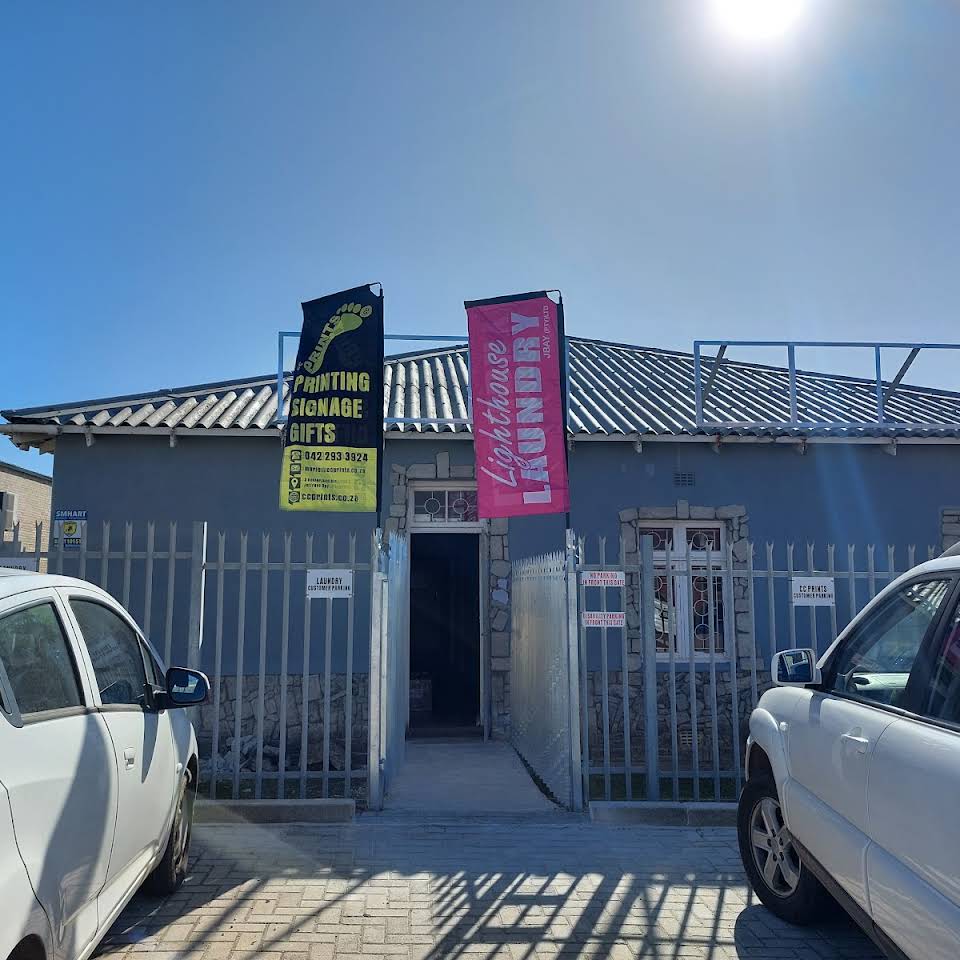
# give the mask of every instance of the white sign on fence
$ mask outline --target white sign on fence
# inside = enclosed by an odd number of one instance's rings
[[[348,598],[352,596],[353,590],[353,571],[348,569],[307,569],[306,574],[306,594],[310,599],[327,598]]]
[[[35,556],[29,556],[7,557],[0,556],[0,568],[14,569],[33,572],[37,572],[38,568],[37,564],[37,560]]]
[[[791,582],[791,590],[792,602],[794,606],[835,606],[835,586],[834,579],[829,577],[792,577]]]
[[[581,571],[581,586],[588,587],[623,587],[625,584],[625,574],[623,570],[594,570],[594,571]]]
[[[597,627],[620,628],[625,627],[625,616],[624,612],[583,611],[582,615],[582,622],[584,627]]]

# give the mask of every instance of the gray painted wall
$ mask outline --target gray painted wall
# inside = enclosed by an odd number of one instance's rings
[[[682,498],[692,505],[744,504],[748,511],[751,536],[755,542],[795,540],[802,551],[809,540],[818,543],[896,545],[904,563],[906,545],[917,544],[919,559],[940,539],[940,509],[960,501],[957,478],[960,446],[901,446],[894,458],[875,445],[811,444],[801,457],[793,446],[729,443],[717,454],[709,444],[648,442],[638,454],[628,442],[579,442],[570,456],[573,528],[586,537],[607,536],[612,557],[616,555],[619,510],[639,506],[667,506]],[[88,448],[80,435],[58,439],[53,486],[53,509],[85,509],[89,512],[91,545],[99,545],[99,523],[112,521],[112,547],[121,548],[125,520],[135,522],[135,549],[142,547],[147,519],[158,522],[157,546],[165,546],[168,521],[180,522],[181,549],[187,549],[191,521],[202,519],[228,533],[227,554],[234,559],[239,529],[249,530],[251,557],[259,555],[261,531],[272,533],[271,559],[282,559],[282,531],[294,532],[294,560],[302,555],[304,533],[316,533],[315,560],[324,557],[326,533],[336,533],[340,545],[337,559],[344,559],[348,533],[357,531],[359,557],[368,560],[373,516],[287,513],[278,509],[279,442],[271,438],[181,438],[173,449],[164,438],[100,437]],[[473,444],[462,440],[388,440],[384,466],[384,495],[389,509],[391,464],[430,461],[438,451],[448,450],[452,464],[472,464]],[[512,559],[563,547],[563,516],[511,520],[510,547]],[[354,669],[367,670],[368,582],[358,577]],[[279,574],[271,574],[270,664],[279,668]],[[177,589],[177,637],[185,634],[187,567],[180,564]],[[235,646],[229,628],[236,623],[236,610],[225,612],[223,670],[233,671]],[[256,636],[259,599],[251,577],[247,610],[247,637]],[[165,597],[163,583],[155,585],[151,632],[157,638]],[[142,620],[143,574],[135,570],[130,606]],[[290,635],[302,628],[302,605],[296,602],[291,610]],[[316,667],[324,644],[314,623],[311,662]],[[694,487],[674,486],[675,471],[695,473]],[[119,561],[111,563],[108,588],[119,590]],[[299,669],[301,649],[299,639],[291,640],[290,662]],[[336,648],[333,670],[344,669],[343,649]],[[338,634],[346,629],[339,609],[334,620]],[[212,653],[208,638],[203,662],[210,668]],[[254,665],[248,640],[245,669]],[[216,598],[208,587],[207,610]]]

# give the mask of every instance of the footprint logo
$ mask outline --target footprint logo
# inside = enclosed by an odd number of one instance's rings
[[[316,345],[308,359],[304,363],[304,369],[311,374],[315,374],[322,366],[325,355],[331,342],[339,335],[359,328],[364,320],[372,314],[372,307],[368,305],[362,306],[356,303],[346,303],[341,306],[325,325]]]

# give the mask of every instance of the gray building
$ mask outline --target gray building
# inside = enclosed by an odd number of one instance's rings
[[[878,556],[891,546],[901,570],[913,544],[919,558],[960,532],[952,507],[959,503],[960,428],[960,416],[960,394],[899,384],[885,403],[888,420],[931,427],[864,426],[876,401],[873,381],[807,372],[799,374],[800,419],[836,422],[832,428],[791,429],[786,370],[725,360],[712,383],[706,425],[696,425],[693,360],[689,354],[571,338],[569,419],[570,523],[594,559],[603,536],[611,563],[642,534],[653,535],[655,549],[721,550],[732,544],[736,560],[745,563],[749,544],[813,545],[818,559],[828,543],[878,546]],[[376,524],[372,515],[282,513],[278,505],[280,450],[275,377],[266,376],[40,408],[5,411],[2,429],[19,447],[56,451],[52,509],[86,511],[91,544],[109,520],[115,544],[132,522],[131,549],[142,550],[150,520],[159,544],[174,520],[184,543],[195,520],[225,534],[225,557],[235,559],[241,530],[249,533],[251,551],[261,548],[261,533],[272,534],[271,557],[281,561],[282,533],[292,531],[295,559],[305,534],[312,533],[322,554],[326,534],[335,534],[339,559],[352,532],[364,559]],[[565,516],[483,521],[477,519],[473,446],[467,426],[387,424],[383,468],[382,525],[410,535],[410,701],[412,726],[433,730],[474,726],[480,718],[501,734],[510,722],[511,561],[564,546]],[[389,358],[385,365],[385,417],[466,418],[469,373],[465,347],[458,347]],[[333,672],[361,685],[369,660],[359,628],[349,670],[340,651]],[[222,671],[251,674],[244,647],[224,642]],[[281,652],[271,616],[266,643],[269,675],[279,671]],[[357,624],[368,616],[369,586],[357,583]],[[287,629],[295,635],[304,615],[292,604]],[[680,660],[696,656],[682,636],[674,641]],[[154,624],[162,622],[163,593],[154,592]],[[174,647],[187,611],[177,600]],[[257,624],[256,597],[250,597],[246,623]],[[711,427],[711,421],[745,421],[739,428]],[[135,578],[128,591],[135,599],[144,588]],[[733,599],[720,595],[716,604],[733,609]],[[226,634],[239,614],[227,612]],[[204,645],[204,665],[210,668],[211,648]]]

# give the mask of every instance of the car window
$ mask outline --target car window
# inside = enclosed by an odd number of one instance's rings
[[[960,725],[960,604],[958,604],[947,622],[942,639],[938,644],[929,680],[922,693],[922,701],[918,712],[933,719],[942,720]]]
[[[159,663],[149,648],[144,644],[142,647],[147,669],[147,674],[148,682],[156,686],[165,686],[165,676],[160,667]]]
[[[132,628],[114,612],[100,603],[74,598],[69,602],[79,624],[92,664],[102,703],[106,705],[126,704],[143,706],[145,702],[145,671],[138,638]]]
[[[75,664],[60,620],[52,604],[44,603],[14,612],[0,619],[0,654],[9,684],[21,715],[26,718],[47,711],[84,706]]]
[[[905,694],[910,674],[924,641],[952,586],[952,580],[935,579],[909,583],[885,599],[846,639],[830,667],[825,689],[849,694],[889,705],[904,706]]]

